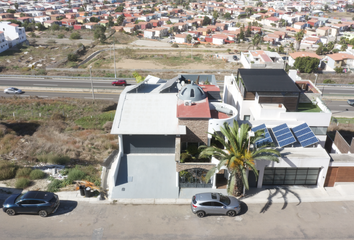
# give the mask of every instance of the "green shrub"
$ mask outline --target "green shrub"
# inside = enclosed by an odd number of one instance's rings
[[[48,183],[47,190],[47,191],[51,192],[55,192],[59,191],[61,186],[62,186],[62,181],[58,180],[59,179],[54,179],[49,185]]]
[[[21,168],[17,170],[16,174],[16,178],[29,177],[31,172],[32,172],[32,169],[30,168]]]
[[[30,180],[26,178],[20,178],[16,180],[15,186],[16,188],[23,189],[29,186],[30,184]]]
[[[16,176],[17,165],[10,163],[6,161],[2,160],[1,162],[0,160],[0,180],[5,180],[13,178]]]
[[[65,35],[63,34],[58,34],[58,38],[61,39],[65,37]]]
[[[322,82],[327,84],[334,83],[336,82],[334,81],[333,81],[330,79],[326,79]]]
[[[181,153],[181,157],[180,162],[183,163],[184,163],[186,159],[187,159],[191,156],[187,153]]]
[[[76,180],[81,180],[85,179],[86,175],[87,174],[79,169],[75,168],[73,170],[72,168],[68,174],[67,178],[71,183]]]
[[[71,40],[76,39],[80,39],[81,37],[80,33],[78,32],[73,32],[70,36],[70,38]]]
[[[34,169],[36,170],[31,171],[30,175],[30,179],[34,180],[37,179],[41,179],[45,178],[46,174],[42,171],[38,169]]]
[[[171,45],[171,47],[178,48],[179,46],[179,45],[175,43]]]
[[[37,156],[37,158],[40,162],[56,164],[63,165],[67,164],[70,160],[70,157],[66,156],[57,155],[51,154],[44,154]]]

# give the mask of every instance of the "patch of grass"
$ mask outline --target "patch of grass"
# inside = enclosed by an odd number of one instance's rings
[[[28,178],[30,175],[32,171],[32,169],[30,168],[21,168],[17,170],[16,174],[16,178],[24,178],[22,177]]]
[[[76,180],[84,180],[86,176],[86,173],[77,168],[73,168],[75,169],[71,169],[68,174],[67,178],[70,183],[71,183]]]
[[[37,158],[40,162],[56,164],[61,165],[65,165],[70,162],[70,157],[61,155],[57,155],[53,154],[49,153],[51,154],[44,154],[37,156]]]
[[[90,129],[102,129],[104,124],[108,121],[113,121],[115,113],[115,111],[108,111],[110,112],[105,112],[100,114],[89,116],[83,117],[76,120],[75,123],[83,128]]]
[[[7,154],[11,151],[15,149],[18,141],[19,141],[19,137],[13,134],[7,134],[2,138],[1,138],[0,142],[0,146],[2,146],[0,150],[0,154]]]
[[[5,180],[13,178],[16,176],[16,171],[18,168],[19,167],[15,164],[2,160],[0,162],[0,180]]]
[[[33,180],[38,179],[42,179],[46,177],[46,173],[45,173],[42,171],[38,169],[34,169],[36,170],[31,171],[30,175],[30,179]]]
[[[19,189],[23,189],[29,186],[30,184],[30,180],[26,178],[21,178],[17,179],[17,180],[15,184],[15,187]]]
[[[49,183],[47,187],[47,191],[52,192],[58,192],[60,189],[62,185],[62,181],[58,180],[59,179],[55,179],[50,183]]]
[[[354,118],[336,118],[332,117],[332,122],[345,124],[354,123]]]
[[[322,111],[318,106],[311,103],[299,103],[298,108],[298,112],[322,112]]]

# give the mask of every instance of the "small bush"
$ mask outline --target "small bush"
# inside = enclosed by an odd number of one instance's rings
[[[34,180],[37,179],[41,179],[45,178],[46,174],[42,171],[38,169],[34,169],[36,170],[31,171],[30,175],[30,179]]]
[[[3,160],[1,161],[0,162],[0,180],[5,180],[13,178],[16,176],[17,165],[16,165],[12,163],[7,162]]]
[[[78,32],[74,32],[70,35],[70,39],[80,39],[81,37],[80,33]]]
[[[82,180],[86,177],[86,173],[76,168],[73,169],[72,168],[68,174],[67,178],[71,183],[76,180]]]
[[[15,186],[16,188],[23,189],[29,186],[30,184],[30,180],[26,178],[20,178],[16,180]]]
[[[32,169],[30,168],[19,168],[21,169],[17,170],[16,174],[16,178],[18,178],[29,177],[31,172],[32,172]]]
[[[78,59],[78,58],[77,54],[69,53],[67,57],[68,59],[68,61],[77,61]]]
[[[63,34],[58,34],[58,39],[61,39],[65,37],[65,35]]]
[[[335,83],[335,81],[333,81],[330,79],[326,79],[322,82],[328,84]]]
[[[54,179],[49,185],[48,183],[47,190],[47,191],[51,192],[55,192],[59,191],[61,186],[62,186],[62,181],[58,180],[59,179]]]
[[[50,154],[45,154],[37,156],[38,161],[46,163],[49,163],[63,165],[67,164],[70,160],[71,159],[67,156],[65,156]]]
[[[171,47],[178,48],[179,46],[179,45],[175,43],[171,45]]]

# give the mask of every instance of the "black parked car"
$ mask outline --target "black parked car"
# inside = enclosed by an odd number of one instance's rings
[[[34,191],[30,191],[23,194],[14,194],[6,199],[3,205],[3,211],[7,213],[10,217],[18,213],[34,214],[38,214],[42,217],[45,217],[50,214],[55,212],[58,208],[60,204],[59,197],[55,194],[50,192]]]

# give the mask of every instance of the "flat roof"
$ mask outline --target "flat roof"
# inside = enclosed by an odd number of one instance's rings
[[[293,92],[300,93],[299,89],[294,82],[283,69],[239,69],[238,71],[244,83],[245,87],[248,92]]]

